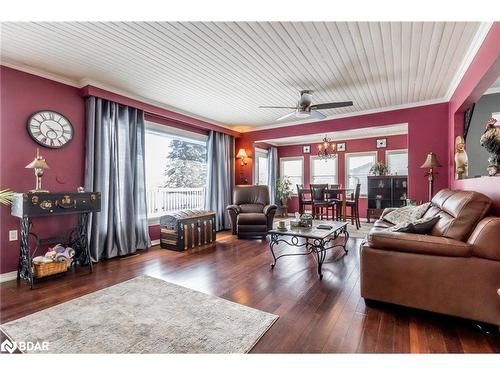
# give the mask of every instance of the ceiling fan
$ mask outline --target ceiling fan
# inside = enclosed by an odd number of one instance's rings
[[[275,121],[282,121],[282,120],[294,117],[301,118],[306,118],[323,119],[327,117],[322,113],[318,110],[325,109],[330,109],[344,107],[353,105],[353,101],[340,102],[336,102],[317,104],[312,104],[312,90],[301,90],[300,93],[300,98],[295,107],[283,106],[259,106],[259,108],[281,108],[292,109],[295,111],[288,114],[280,117]]]

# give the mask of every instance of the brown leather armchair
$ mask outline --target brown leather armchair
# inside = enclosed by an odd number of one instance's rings
[[[227,207],[230,216],[233,234],[237,234],[239,238],[266,237],[269,229],[272,229],[273,221],[277,207],[276,205],[270,204],[269,193],[268,187],[259,185],[253,186],[243,185],[234,187],[233,196],[233,204]]]
[[[491,200],[485,195],[470,191],[455,191],[444,188],[433,197],[431,206],[423,216],[428,217],[439,215],[440,219],[434,227],[431,234],[427,235],[393,232],[385,230],[392,225],[382,219],[376,221],[361,249],[361,294],[367,301],[374,300],[392,303],[500,325],[500,298],[496,293],[500,286],[500,217],[485,217],[491,205]]]

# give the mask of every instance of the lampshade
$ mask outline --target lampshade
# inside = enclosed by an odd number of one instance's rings
[[[25,168],[32,169],[50,169],[50,168],[46,161],[43,157],[39,155],[39,149],[37,149],[37,154],[33,161],[26,166]]]
[[[421,166],[420,168],[432,168],[441,167],[441,165],[438,160],[436,156],[433,152],[430,152],[427,156],[426,160],[425,161]]]
[[[240,148],[236,156],[236,158],[240,159],[244,159],[248,158],[248,157],[244,148]]]

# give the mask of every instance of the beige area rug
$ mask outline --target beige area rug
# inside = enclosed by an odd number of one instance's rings
[[[49,342],[49,353],[247,353],[279,317],[271,314],[199,292],[149,276],[141,276],[130,280],[81,297],[2,325],[2,329],[13,341]]]
[[[356,225],[352,225],[350,221],[348,221],[348,232],[350,237],[353,238],[360,238],[364,239],[367,235],[369,231],[373,226],[373,220],[371,223],[367,223],[365,219],[360,219],[361,223],[361,227],[358,229],[356,229]],[[289,221],[295,219],[292,217],[285,217],[287,218],[280,217],[276,217],[275,216],[274,221],[275,227],[277,222],[281,220],[285,220],[287,226],[289,225]]]

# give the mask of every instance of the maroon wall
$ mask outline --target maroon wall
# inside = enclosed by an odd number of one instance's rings
[[[419,167],[425,160],[427,153],[434,152],[444,167],[438,168],[435,183],[435,191],[448,186],[448,172],[446,167],[448,163],[448,103],[430,105],[343,118],[285,127],[268,129],[246,133],[237,139],[236,148],[244,148],[251,151],[255,142],[283,137],[297,136],[311,134],[324,134],[329,132],[354,129],[408,123],[408,130],[409,186],[409,196],[417,200],[428,201],[428,184],[425,171]],[[243,172],[251,184],[252,159],[244,168]],[[241,167],[236,163],[236,176],[239,176]]]
[[[43,187],[51,191],[74,191],[84,183],[85,145],[85,96],[93,95],[146,110],[146,120],[199,133],[207,133],[209,129],[225,132],[238,137],[239,133],[193,118],[144,103],[104,90],[90,86],[80,89],[3,66],[0,66],[0,77],[1,95],[0,100],[1,120],[0,159],[1,166],[0,177],[0,189],[8,188],[18,192],[24,192],[34,188],[34,172],[23,168],[35,157],[37,144],[30,138],[26,130],[26,121],[33,112],[43,109],[52,109],[65,115],[73,124],[75,132],[74,138],[66,147],[56,150],[40,147],[40,152],[46,159],[51,169],[46,172],[43,178]],[[8,230],[19,229],[19,220],[10,216],[10,207],[2,206],[0,212],[0,274],[16,270],[19,251],[19,241],[8,242]],[[72,228],[77,220],[74,216],[34,219],[33,231],[44,237],[56,236]],[[151,239],[159,239],[159,226],[150,226]]]
[[[30,138],[26,130],[26,121],[33,112],[44,109],[55,110],[65,115],[73,125],[75,133],[72,141],[64,147],[56,150],[40,147],[40,152],[46,159],[51,169],[47,170],[42,180],[43,188],[54,191],[76,191],[77,187],[83,185],[84,172],[85,108],[79,89],[53,81],[1,66],[0,75],[1,85],[0,98],[1,120],[0,159],[0,189],[8,188],[14,191],[23,192],[34,188],[34,171],[23,168],[35,157],[37,144]],[[2,206],[0,210],[0,273],[16,270],[19,250],[19,241],[8,242],[8,230],[19,229],[19,220],[10,215],[10,207]],[[58,235],[62,231],[69,230],[75,223],[75,217],[57,217],[45,219],[34,219],[33,231],[41,234],[45,237]]]
[[[449,184],[452,188],[457,189],[474,190],[485,194],[492,198],[494,203],[492,213],[500,216],[500,176],[490,177],[473,178],[462,180],[455,180],[454,171],[454,140],[457,135],[463,135],[463,113],[472,103],[476,102],[485,91],[500,75],[500,22],[495,22],[454,93],[450,101],[448,122],[449,134],[448,147],[449,157],[448,172]]]
[[[336,143],[342,142],[346,143],[346,152],[338,152],[338,183],[345,186],[345,153],[373,151],[377,151],[377,160],[386,163],[386,155],[385,151],[390,150],[403,149],[407,149],[407,135],[387,136],[387,148],[379,149],[376,148],[376,139],[382,137],[347,140],[335,140]],[[278,147],[278,157],[304,156],[304,185],[308,186],[310,182],[310,155],[314,156],[317,149],[317,144],[311,144],[311,154],[302,154],[302,145],[294,145]],[[289,212],[293,213],[298,210],[298,201],[297,197],[293,197],[289,203]],[[360,200],[360,213],[361,217],[366,217],[367,199],[363,197]]]

